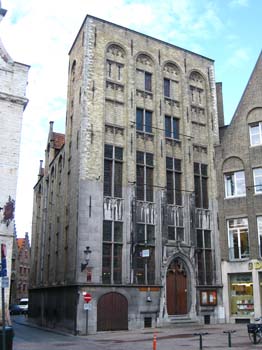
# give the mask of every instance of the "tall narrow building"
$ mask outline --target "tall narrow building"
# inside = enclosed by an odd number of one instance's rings
[[[213,60],[145,35],[88,15],[84,21],[69,53],[69,72],[65,139],[54,131],[51,122],[44,166],[40,165],[39,178],[35,188],[32,241],[32,259],[29,316],[39,324],[65,329],[76,334],[84,334],[99,331],[152,327],[181,322],[215,323],[225,321],[222,300],[219,246],[217,222],[216,177],[214,158],[214,146],[219,143],[216,92]],[[86,292],[93,298],[87,307],[83,297]]]
[[[216,149],[219,210],[219,222],[221,249],[223,284],[223,297],[227,322],[238,323],[251,322],[257,317],[261,317],[262,298],[262,265],[261,261],[262,255],[262,135],[262,54],[260,53],[259,57],[234,115],[230,124],[220,128],[220,144]]]
[[[26,95],[26,91],[29,67],[28,65],[16,62],[12,59],[6,50],[0,38],[0,233],[1,253],[2,257],[6,255],[6,272],[3,267],[2,275],[8,277],[9,282],[8,286],[5,285],[5,306],[7,309],[9,302],[12,253],[14,230],[14,216],[16,193],[18,173],[23,112],[28,102]],[[0,2],[0,23],[7,11],[1,7],[1,0]],[[0,309],[2,311],[2,303]]]

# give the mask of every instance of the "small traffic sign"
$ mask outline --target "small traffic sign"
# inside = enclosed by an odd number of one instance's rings
[[[3,277],[1,277],[1,288],[9,288],[9,277],[7,276]]]
[[[87,303],[89,303],[92,299],[92,298],[91,294],[87,293],[86,293],[82,296],[84,297],[84,301]]]
[[[92,304],[86,303],[84,303],[84,310],[88,311],[92,310]]]

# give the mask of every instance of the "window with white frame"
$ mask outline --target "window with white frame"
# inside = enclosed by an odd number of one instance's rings
[[[257,219],[257,224],[258,236],[259,252],[259,257],[262,258],[262,216],[258,216]]]
[[[262,122],[260,122],[250,125],[249,129],[250,131],[250,142],[251,146],[261,145],[262,143]]]
[[[257,169],[253,169],[254,186],[255,194],[262,194],[262,168],[255,168]]]
[[[246,194],[245,176],[244,171],[236,171],[238,172],[234,172],[228,173],[224,175],[225,183],[225,194],[226,198],[232,197],[245,196]]]
[[[248,223],[248,219],[246,218],[237,218],[235,219],[231,219],[227,220],[228,237],[229,247],[229,256],[230,260],[244,259],[249,257],[249,240]]]

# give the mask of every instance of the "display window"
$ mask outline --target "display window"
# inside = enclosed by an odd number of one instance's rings
[[[254,309],[253,288],[252,275],[248,273],[246,274],[234,274],[230,275],[230,294],[231,312],[231,316],[254,316]]]

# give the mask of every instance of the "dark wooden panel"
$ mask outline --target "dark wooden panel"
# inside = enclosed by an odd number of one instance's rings
[[[111,292],[106,294],[99,299],[97,310],[97,330],[100,331],[125,330],[129,329],[128,328],[128,303],[126,298],[122,295],[118,293]]]

